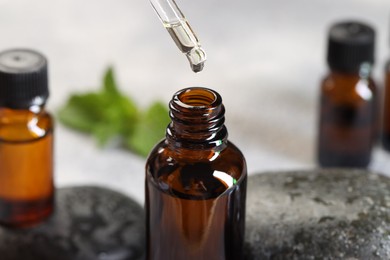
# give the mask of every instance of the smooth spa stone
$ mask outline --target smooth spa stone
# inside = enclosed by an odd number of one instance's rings
[[[310,259],[390,259],[390,178],[362,170],[351,170],[335,169],[333,170],[320,170],[301,172],[273,172],[250,176],[248,182],[247,205],[246,240],[246,259],[297,259],[301,260]]]
[[[34,227],[25,229],[16,229],[0,228],[0,260],[6,260],[89,260],[136,260],[144,258],[145,242],[144,212],[142,207],[135,201],[117,192],[104,188],[87,186],[77,187],[61,188],[56,191],[56,209],[52,216],[42,223]]]

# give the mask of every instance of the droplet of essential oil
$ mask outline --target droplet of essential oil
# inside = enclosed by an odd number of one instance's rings
[[[192,48],[186,55],[190,63],[191,68],[195,73],[199,72],[203,70],[204,64],[206,60],[206,54],[204,50],[200,47],[194,47],[196,48]]]

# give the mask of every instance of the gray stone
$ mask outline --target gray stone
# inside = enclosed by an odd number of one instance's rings
[[[0,228],[0,260],[17,260],[21,259],[36,260],[79,260],[124,260],[143,259],[145,243],[144,213],[142,207],[134,201],[117,192],[103,188],[95,187],[73,187],[57,189],[56,200],[56,209],[53,215],[40,225],[26,229],[14,229]]]
[[[390,179],[380,175],[361,170],[321,170],[302,172],[290,172],[268,173],[250,176],[248,184],[247,203],[246,241],[247,259],[384,259],[390,259]]]

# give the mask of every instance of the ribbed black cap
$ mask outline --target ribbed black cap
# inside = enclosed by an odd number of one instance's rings
[[[34,105],[43,105],[49,96],[48,83],[47,60],[43,55],[35,51],[26,49],[12,49],[0,53],[0,106],[18,109],[24,109]]]
[[[329,29],[328,48],[328,53],[327,60],[330,68],[346,72],[354,72],[358,71],[362,63],[367,63],[374,64],[375,32],[373,28],[366,24],[355,21],[347,21],[335,24]]]

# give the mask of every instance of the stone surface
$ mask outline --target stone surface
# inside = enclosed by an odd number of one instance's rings
[[[248,183],[246,237],[247,259],[390,259],[390,178],[364,171],[334,170],[324,170],[300,172],[289,172],[269,173],[251,176]]]
[[[72,187],[58,189],[56,197],[56,211],[46,222],[32,228],[19,230],[0,228],[0,260],[17,260],[21,259],[38,260],[54,259],[59,260],[134,260],[143,259],[145,234],[143,210],[139,204],[119,193],[104,188],[94,187]]]

